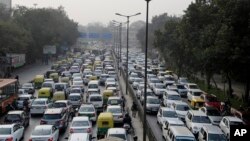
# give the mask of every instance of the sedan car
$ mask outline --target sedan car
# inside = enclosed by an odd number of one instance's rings
[[[20,110],[20,111],[18,110],[14,110],[16,111],[9,111],[6,116],[5,115],[4,122],[5,124],[16,123],[20,123],[20,125],[24,127],[28,127],[30,122],[30,118],[28,114],[25,112]]]
[[[30,94],[21,94],[23,95],[18,95],[17,102],[16,100],[17,106],[18,109],[23,109],[23,104],[24,100],[26,100],[27,99],[29,103],[29,107],[30,105],[33,101],[35,97],[34,97]]]
[[[219,125],[220,122],[222,118],[222,116],[219,110],[214,107],[201,107],[199,110],[206,114],[209,118],[211,121],[213,125]]]
[[[123,121],[123,111],[121,106],[117,105],[109,105],[108,107],[107,105],[107,110],[105,111],[110,112],[113,114],[115,124],[116,123],[122,123]]]
[[[161,104],[159,99],[157,98],[159,97],[151,96],[147,96],[146,107],[146,112],[153,113],[157,113],[160,107],[160,103]]]
[[[182,101],[176,101],[178,102],[174,102],[171,107],[172,108],[175,110],[179,118],[183,121],[185,121],[185,117],[189,109],[190,110],[191,109],[187,103]]]
[[[34,94],[35,90],[33,83],[24,83],[21,88],[24,89],[28,90],[29,95],[30,94]]]
[[[0,140],[3,141],[21,141],[24,137],[24,127],[22,126],[18,123],[12,123],[14,124],[10,124],[0,125]]]
[[[70,129],[70,133],[88,133],[91,137],[92,135],[92,123],[90,122],[88,117],[84,116],[77,116],[79,117],[74,117],[71,124]]]
[[[177,119],[178,119],[178,116],[175,110],[171,108],[163,107],[161,107],[158,112],[157,115],[157,123],[161,125],[162,126],[165,122],[166,120]]]
[[[93,104],[89,103],[84,103],[86,104],[82,104],[79,109],[77,115],[80,116],[85,116],[89,117],[89,120],[93,122],[96,122],[97,118],[97,113],[95,108]]]
[[[48,98],[38,98],[34,100],[31,105],[30,112],[31,116],[35,114],[43,114],[48,107],[51,107],[51,103],[52,104]]]
[[[32,132],[30,137],[29,141],[39,141],[41,140],[46,141],[44,140],[49,141],[58,141],[59,139],[59,130],[53,125],[37,125]]]

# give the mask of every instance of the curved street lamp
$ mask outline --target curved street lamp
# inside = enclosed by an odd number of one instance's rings
[[[127,19],[127,54],[126,57],[127,55],[126,64],[126,96],[128,93],[128,54],[129,40],[129,18],[135,16],[142,14],[140,12],[132,15],[123,15],[119,13],[114,13],[119,16],[126,17]]]

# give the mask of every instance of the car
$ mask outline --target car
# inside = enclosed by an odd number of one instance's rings
[[[92,103],[96,109],[98,111],[102,111],[103,109],[103,96],[99,94],[91,94],[88,98],[87,103]]]
[[[181,97],[186,98],[187,96],[187,94],[188,90],[186,89],[184,84],[174,84],[177,88],[177,92],[179,93]]]
[[[163,82],[165,86],[172,85],[175,83],[175,78],[171,75],[167,75],[163,76],[165,77]]]
[[[40,140],[53,141],[58,141],[59,139],[59,130],[53,125],[38,125],[36,126],[35,126],[34,130],[33,130],[29,139],[29,141],[36,141]]]
[[[51,81],[45,81],[42,85],[41,87],[44,88],[51,88],[53,91],[55,88],[55,84],[53,80],[53,82]]]
[[[69,70],[71,74],[78,73],[80,72],[80,67],[78,66],[71,66]]]
[[[17,109],[23,109],[24,108],[23,105],[24,100],[26,100],[27,98],[29,105],[29,107],[35,98],[33,95],[29,94],[21,94],[23,95],[18,95],[18,97],[16,101],[17,107]]]
[[[78,117],[74,117],[72,120],[72,122],[70,126],[69,132],[72,133],[88,133],[90,136],[91,137],[93,132],[91,120],[90,122],[89,117],[85,116],[76,116]]]
[[[67,139],[69,141],[89,141],[95,137],[90,138],[89,134],[87,133],[72,133],[72,135],[71,133],[69,137],[65,137],[65,139]]]
[[[88,85],[89,80],[90,82],[90,77],[94,76],[92,74],[88,74],[86,75],[85,75],[83,79],[83,83],[86,85]]]
[[[167,85],[166,89],[170,91],[176,91],[178,94],[178,89],[176,85]]]
[[[170,126],[168,131],[166,137],[165,136],[166,141],[176,141],[181,140],[196,141],[196,139],[194,135],[192,133],[187,127],[183,126]]]
[[[96,122],[97,118],[97,113],[95,108],[93,104],[91,103],[84,103],[86,104],[82,104],[79,109],[77,115],[78,116],[86,116],[88,117],[90,121],[95,122]]]
[[[140,101],[143,105],[144,103],[144,90],[143,88],[140,96]],[[152,90],[147,88],[146,95],[149,96],[154,96],[153,91]],[[158,110],[157,109],[157,111],[158,111]]]
[[[39,98],[35,99],[32,103],[30,109],[30,113],[32,117],[33,115],[37,114],[43,114],[48,107],[51,107],[51,103],[52,104],[50,100],[47,98]]]
[[[26,83],[22,84],[22,87],[20,88],[27,90],[29,94],[34,94],[35,90],[35,88],[33,84],[34,83]]]
[[[174,118],[170,120],[166,120],[163,124],[161,130],[162,128],[162,134],[164,139],[168,138],[167,137],[167,134],[170,127],[173,126],[185,126],[184,122],[179,119]]]
[[[185,84],[189,83],[187,78],[185,77],[179,77],[178,82],[180,84]]]
[[[110,76],[107,74],[101,74],[99,78],[99,85],[104,86],[105,84],[106,79]]]
[[[28,90],[26,89],[24,89],[20,88],[19,90],[18,88],[18,95],[27,94],[28,94]]]
[[[185,121],[185,117],[189,109],[190,110],[191,109],[187,103],[182,101],[177,101],[173,103],[172,102],[171,108],[173,108],[176,112],[180,120],[181,119],[183,121]]]
[[[80,107],[81,103],[82,105],[83,99],[83,98],[81,94],[79,93],[70,93],[68,97],[68,99],[73,108],[77,108]]]
[[[214,140],[223,141],[227,141],[227,139],[223,132],[222,131],[218,126],[210,125],[205,125],[207,126],[203,126],[198,134],[198,141],[209,141]]]
[[[4,124],[0,125],[0,140],[3,141],[21,141],[24,137],[24,127],[22,126],[18,123],[14,123],[10,124]]]
[[[81,94],[85,92],[83,91],[82,90],[82,89],[78,87],[79,88],[75,87],[77,88],[70,88],[69,94],[70,92],[70,94],[73,93],[80,93]]]
[[[146,112],[149,113],[157,113],[160,107],[161,102],[160,101],[158,98],[159,97],[153,96],[147,96],[146,107]]]
[[[197,84],[193,83],[187,83],[186,82],[185,87],[188,91],[189,92],[195,90],[200,90],[200,89]]]
[[[165,90],[166,90],[166,86],[162,83],[156,83],[153,87],[153,91],[156,96],[161,97],[162,97]]]
[[[157,78],[152,78],[148,80],[148,84],[150,89],[154,89],[153,88],[156,83],[163,83]]]
[[[232,125],[236,125],[240,126],[244,125],[244,122],[240,119],[238,117],[230,116],[224,116],[221,121],[220,120],[219,127],[220,127],[222,131],[225,135],[228,140],[230,139],[230,126]]]
[[[205,104],[204,102],[204,106],[208,106],[212,107],[210,106],[217,108],[219,111],[221,106],[221,100],[220,102],[216,96],[211,94],[212,95],[208,94],[201,94],[201,96],[200,96],[203,101],[204,99]]]
[[[62,108],[50,108],[45,111],[43,116],[40,121],[40,125],[55,125],[55,127],[59,129],[61,131],[65,131],[67,129],[69,118],[69,113],[65,110]]]
[[[200,107],[202,108],[198,109],[207,115],[211,121],[213,125],[217,125],[218,126],[223,116],[221,114],[219,110],[214,107],[211,107],[208,106],[204,107]]]
[[[128,141],[128,136],[127,138],[126,130],[123,128],[109,128],[107,132],[106,138],[112,137],[116,137],[122,139],[124,141]]]
[[[185,122],[188,129],[190,129],[190,130],[194,135],[198,135],[199,132],[202,126],[207,125],[212,125],[212,124],[208,116],[204,113],[198,110],[189,110],[186,115],[185,118]]]
[[[182,101],[181,96],[175,91],[166,90],[163,95],[163,102],[164,106],[169,107],[175,102],[180,101]]]
[[[55,83],[55,91],[64,91],[67,96],[69,93],[70,85],[67,83]]]
[[[16,123],[20,123],[20,125],[24,127],[28,127],[30,122],[30,119],[29,114],[23,111],[19,110],[15,110],[13,111],[9,111],[5,117],[4,118],[4,122],[5,124]]]
[[[73,111],[73,108],[71,104],[68,100],[56,100],[51,106],[51,108],[62,108],[68,112],[69,112],[69,113]]]
[[[203,93],[204,92],[199,89],[193,89],[192,91],[188,91],[187,95],[187,99],[188,101],[192,101],[194,99],[201,99],[201,96]]]
[[[118,105],[122,106],[122,100],[120,96],[110,96],[109,98],[108,96],[107,105]]]
[[[114,123],[123,123],[123,120],[124,116],[122,107],[118,105],[110,105],[108,106],[107,107],[106,112],[111,112],[114,118]]]
[[[141,78],[137,77],[135,77],[133,82],[132,85],[133,89],[137,89],[137,86],[141,83],[145,83],[142,81],[145,81]]]
[[[177,114],[175,110],[171,108],[166,107],[163,107],[159,108],[159,110],[157,114],[157,123],[161,125],[162,126],[165,122],[166,120],[179,119]]]
[[[128,80],[130,84],[132,84],[135,78],[139,78],[137,73],[130,73]]]

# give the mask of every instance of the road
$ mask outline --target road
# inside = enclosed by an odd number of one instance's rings
[[[21,68],[12,73],[12,76],[18,75],[19,77],[20,84],[31,81],[35,76],[35,75],[39,74],[43,74],[48,70],[50,69],[51,65],[35,64],[31,64],[33,65],[28,65]],[[35,126],[40,124],[40,121],[42,117],[42,115],[38,115],[36,116],[32,116],[30,120],[30,124],[25,130],[25,132],[24,141],[28,141],[32,132],[35,127]],[[68,140],[64,138],[67,137],[68,137],[69,130],[69,126],[68,126],[65,132],[62,132],[60,136],[60,141],[63,141]],[[93,127],[93,137],[96,137],[97,129],[95,124]],[[38,93],[38,90],[37,89],[33,95],[37,97]],[[129,140],[132,141],[132,137],[133,136],[129,135]],[[101,91],[101,93],[104,89],[104,87],[100,87]],[[1,117],[1,122],[3,119],[3,117]],[[69,122],[69,124],[70,126],[71,122]],[[85,89],[86,91],[86,88]]]

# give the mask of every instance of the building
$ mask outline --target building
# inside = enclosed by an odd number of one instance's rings
[[[11,9],[12,5],[12,0],[0,0],[0,3],[5,5],[7,9]]]

